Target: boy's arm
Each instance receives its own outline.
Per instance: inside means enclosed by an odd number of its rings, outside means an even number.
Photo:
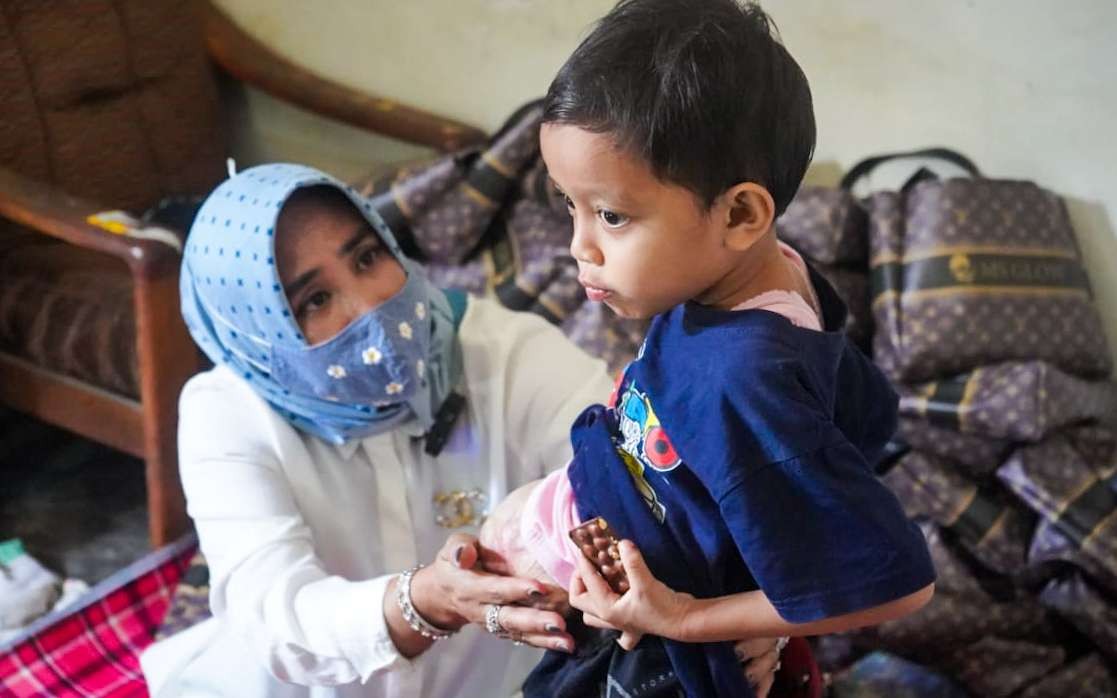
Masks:
[[[819,635],[842,632],[895,620],[916,611],[930,600],[934,592],[934,583],[911,594],[871,608],[800,624],[790,623],[782,618],[762,591],[745,592],[711,599],[691,599],[676,630],[667,636],[678,641],[691,642],[714,642],[737,638]]]
[[[801,623],[792,623],[784,620],[762,590],[752,591],[706,599],[698,599],[689,594],[672,590],[654,577],[634,544],[623,540],[620,546],[621,557],[631,586],[628,592],[619,596],[587,561],[579,560],[577,573],[571,585],[570,596],[571,605],[581,610],[588,625],[622,630],[631,634],[648,633],[683,642],[713,642],[761,637],[814,635],[840,632],[897,619],[916,611],[928,602],[934,593],[933,583],[905,596],[871,607]]]

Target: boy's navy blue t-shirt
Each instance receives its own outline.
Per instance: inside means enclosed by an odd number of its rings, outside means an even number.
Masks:
[[[625,370],[612,409],[594,405],[582,414],[571,431],[575,454],[569,472],[581,518],[603,515],[619,534],[636,542],[654,574],[668,586],[705,598],[761,588],[785,620],[798,624],[876,606],[917,591],[934,580],[934,571],[921,531],[906,518],[896,497],[874,474],[873,466],[896,427],[897,396],[883,375],[844,335],[845,307],[828,283],[811,271],[822,309],[824,333],[798,328],[781,315],[762,310],[719,311],[688,302],[654,319],[639,357]],[[695,645],[667,642],[669,654],[688,695],[718,695],[741,684],[741,672],[728,643]]]

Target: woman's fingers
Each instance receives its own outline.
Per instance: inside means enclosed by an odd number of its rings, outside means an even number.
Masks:
[[[462,614],[474,621],[484,616],[483,607],[490,604],[509,606],[517,604],[531,605],[537,601],[541,602],[547,600],[547,595],[538,582],[510,577],[503,577],[492,575],[480,575],[474,574],[462,581],[455,587],[460,603],[475,606],[473,614]]]
[[[498,618],[499,623],[512,637],[536,646],[551,649],[560,649],[564,651],[571,651],[573,646],[573,638],[566,630],[565,620],[559,614],[525,607],[503,606],[500,611]]]
[[[554,585],[543,584],[544,594],[541,598],[536,599],[530,603],[530,606],[539,610],[552,611],[564,615],[570,610],[570,606],[566,590]]]
[[[755,638],[736,642],[734,648],[737,657],[743,662],[753,658],[758,657],[772,650],[776,649],[778,640],[777,638]]]
[[[744,666],[746,677],[751,685],[758,685],[761,680],[768,675],[774,674],[779,657],[779,654],[774,648],[769,651],[761,655],[746,662]]]
[[[771,672],[764,677],[758,684],[754,686],[754,692],[755,698],[767,698],[773,686],[775,678],[775,673]]]
[[[565,619],[558,613],[517,606],[503,606],[500,611],[498,618],[499,622],[506,630],[519,632],[525,634],[531,633],[546,634],[560,634],[565,633],[566,627]]]
[[[437,557],[461,569],[472,569],[479,556],[477,537],[462,533],[454,533],[449,536],[439,553]]]
[[[543,649],[549,649],[569,653],[573,653],[573,640],[568,636],[564,637],[547,634],[527,634],[516,638],[521,642]]]
[[[547,606],[554,610],[564,607],[565,597],[561,592],[549,595],[547,586],[536,580],[496,575],[485,572],[480,564],[475,566],[479,552],[475,537],[460,533],[456,533],[449,536],[432,565],[421,571],[423,582],[431,581],[431,587],[422,600],[416,602],[420,613],[436,611],[440,617],[452,612],[461,622],[484,623],[485,607],[490,604],[505,605],[521,604]]]
[[[512,567],[507,559],[501,554],[482,545],[479,551],[479,561],[483,569],[488,572],[499,575],[508,576],[513,575]]]

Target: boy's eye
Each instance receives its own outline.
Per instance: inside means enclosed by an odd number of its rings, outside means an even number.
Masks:
[[[606,209],[603,209],[598,212],[598,216],[607,227],[614,228],[618,228],[623,226],[630,220],[625,216]]]
[[[554,195],[561,199],[566,208],[570,211],[574,211],[574,204],[571,198],[556,186],[552,186],[552,190]]]

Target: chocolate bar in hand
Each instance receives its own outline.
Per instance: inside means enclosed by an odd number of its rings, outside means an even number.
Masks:
[[[619,541],[603,517],[596,517],[570,530],[569,535],[585,557],[594,565],[616,593],[623,594],[630,588],[625,570],[621,561],[618,545]]]

